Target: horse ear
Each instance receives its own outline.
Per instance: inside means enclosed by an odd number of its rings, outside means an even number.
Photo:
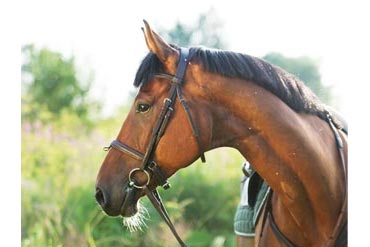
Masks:
[[[152,30],[146,20],[143,20],[143,21],[145,25],[145,30],[143,27],[142,29],[144,33],[146,43],[150,51],[154,53],[162,62],[168,65],[171,63],[175,63],[177,59],[178,54],[177,50],[173,48],[159,35]]]

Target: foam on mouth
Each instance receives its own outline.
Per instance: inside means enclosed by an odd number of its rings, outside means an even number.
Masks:
[[[143,231],[143,229],[147,227],[147,224],[144,222],[149,218],[149,214],[146,208],[138,201],[137,204],[137,208],[138,210],[136,214],[130,217],[123,217],[123,224],[130,232],[134,232],[138,230]]]

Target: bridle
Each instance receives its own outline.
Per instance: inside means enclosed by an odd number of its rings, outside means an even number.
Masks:
[[[188,105],[182,95],[182,87],[184,80],[185,74],[189,59],[189,49],[185,48],[179,48],[180,55],[177,68],[176,75],[172,75],[161,73],[154,75],[154,77],[170,80],[171,86],[167,98],[164,100],[161,112],[155,124],[149,144],[145,153],[144,154],[117,140],[113,140],[109,147],[106,149],[113,148],[126,154],[137,160],[141,161],[141,168],[134,168],[129,173],[129,181],[126,190],[126,198],[131,198],[128,195],[132,193],[134,189],[142,189],[161,216],[165,221],[178,241],[181,246],[186,246],[186,245],[179,236],[170,219],[159,194],[156,189],[150,190],[148,187],[152,178],[156,180],[159,185],[166,189],[170,188],[170,185],[167,180],[167,175],[157,164],[152,158],[159,142],[164,133],[174,110],[174,106],[177,96],[185,111],[200,151],[200,155],[202,162],[205,162],[204,150],[201,141],[198,129],[193,119]],[[141,173],[145,174],[146,180],[144,183],[138,184],[135,178],[136,173]]]

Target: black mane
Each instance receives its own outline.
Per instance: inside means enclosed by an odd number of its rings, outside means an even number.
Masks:
[[[304,83],[294,76],[280,68],[258,58],[244,54],[227,51],[206,49],[198,47],[190,48],[191,61],[202,64],[205,70],[212,73],[216,73],[226,77],[245,79],[253,82],[274,94],[295,111],[308,113],[316,115],[325,120],[326,120],[326,113],[325,106],[316,96]],[[143,60],[136,74],[134,85],[138,87],[148,82],[154,74],[163,72],[163,66],[155,54],[150,52]]]

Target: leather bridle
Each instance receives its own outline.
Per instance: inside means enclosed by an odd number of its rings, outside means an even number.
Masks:
[[[141,161],[141,168],[134,168],[129,173],[129,180],[126,189],[126,198],[130,198],[129,194],[133,192],[134,189],[142,189],[148,197],[156,209],[167,224],[178,241],[181,246],[186,246],[186,245],[179,236],[170,219],[157,190],[150,190],[148,187],[152,179],[155,179],[159,185],[166,189],[170,188],[170,185],[167,180],[167,175],[153,159],[153,155],[160,140],[164,133],[173,112],[177,96],[186,113],[194,135],[199,147],[201,160],[205,162],[204,150],[201,141],[198,129],[193,119],[188,105],[182,95],[182,90],[181,88],[184,82],[185,74],[189,59],[189,49],[185,48],[179,48],[180,55],[177,68],[176,75],[172,75],[161,73],[153,75],[158,78],[167,79],[171,81],[171,86],[167,98],[164,100],[161,112],[154,127],[150,141],[145,154],[144,154],[117,140],[113,140],[109,147],[106,149],[113,148],[126,154],[137,160]],[[144,183],[138,184],[135,178],[136,173],[141,173],[145,174],[146,180]]]

